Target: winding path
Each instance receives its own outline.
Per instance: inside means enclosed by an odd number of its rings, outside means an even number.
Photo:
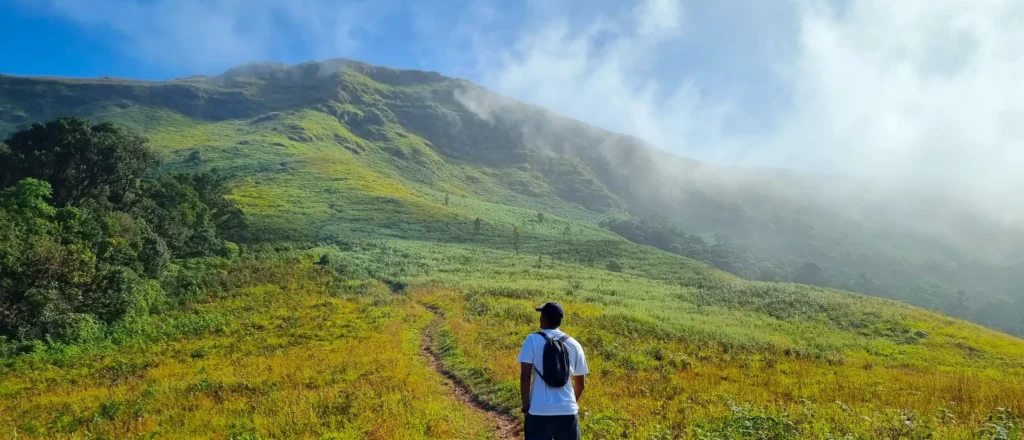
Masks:
[[[433,340],[437,330],[443,322],[443,318],[437,310],[427,307],[435,316],[434,321],[424,329],[421,348],[431,368],[446,378],[449,383],[453,397],[471,410],[480,414],[493,424],[495,436],[498,440],[510,440],[522,438],[522,433],[519,421],[512,417],[499,411],[489,404],[480,400],[477,396],[472,393],[465,384],[443,365],[434,349]]]

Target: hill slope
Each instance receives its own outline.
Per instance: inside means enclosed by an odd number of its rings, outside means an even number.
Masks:
[[[342,59],[297,65],[250,64],[214,77],[197,77],[154,83],[112,79],[88,80],[0,77],[0,135],[28,123],[68,114],[120,121],[149,134],[179,161],[196,150],[205,155],[209,164],[248,174],[263,166],[239,196],[252,201],[258,186],[284,188],[279,179],[311,178],[325,192],[331,186],[308,172],[371,171],[382,185],[367,192],[416,205],[421,195],[437,198],[440,192],[586,220],[632,216],[664,218],[700,240],[699,252],[682,245],[680,253],[749,279],[797,281],[898,299],[1018,334],[1024,334],[1024,278],[1021,273],[1024,230],[1018,225],[993,222],[934,195],[889,195],[862,182],[772,171],[715,167],[669,155],[634,138],[615,134],[495,95],[471,83],[425,72],[388,69]],[[321,238],[334,232],[305,224],[338,225],[338,213],[324,200],[314,201],[303,193],[299,223],[284,219],[280,210],[269,221],[294,226],[291,237]],[[387,192],[394,182],[423,193],[404,198]],[[348,204],[380,207],[365,192]],[[320,162],[323,151],[332,157]],[[290,194],[275,194],[278,201]]]
[[[389,353],[388,378],[413,377],[426,363],[416,357],[416,340],[432,309],[443,318],[434,342],[444,364],[484,401],[511,412],[516,406],[514,355],[522,336],[534,326],[530,304],[555,298],[571,311],[567,328],[591,351],[595,386],[585,401],[584,428],[599,438],[737,437],[748,426],[786,438],[976,436],[1014,422],[1024,408],[1024,340],[892,301],[803,285],[746,281],[684,256],[688,251],[666,246],[669,252],[631,243],[599,222],[657,213],[701,234],[732,233],[739,246],[726,249],[726,236],[707,240],[749,260],[735,261],[730,270],[755,278],[746,268],[774,254],[798,268],[812,254],[835,244],[849,223],[791,192],[758,192],[759,183],[796,179],[769,173],[730,179],[733,172],[666,155],[637,141],[501,98],[469,83],[426,72],[402,71],[339,60],[293,66],[262,64],[243,66],[220,75],[161,82],[0,77],[0,131],[65,114],[117,121],[147,135],[172,169],[188,171],[217,167],[234,176],[233,195],[250,220],[249,244],[289,260],[285,268],[242,261],[224,268],[214,298],[192,314],[217,322],[151,345],[106,347],[98,354],[90,350],[9,360],[0,387],[0,423],[12,430],[43,437],[86,430],[124,437],[151,433],[209,435],[233,433],[275,436],[344,434],[353,437],[456,437],[481,435],[477,419],[432,396],[441,389],[435,378],[416,376],[397,388],[375,382],[359,392],[380,397],[379,404],[346,407],[325,393],[361,386],[354,380],[369,366],[357,363],[305,370],[283,382],[274,369],[324,350],[347,350],[373,357],[371,336],[379,331],[408,342]],[[365,415],[387,410],[404,423],[378,430]],[[176,419],[227,402],[231,404],[176,431]],[[357,329],[337,346],[330,343],[333,325]],[[267,372],[228,366],[248,360],[267,367]],[[113,405],[140,405],[137,416],[108,409]],[[201,396],[197,407],[180,406],[190,396]],[[196,319],[187,314],[165,318],[172,323]],[[347,419],[324,415],[343,406]],[[46,380],[36,373],[38,364],[49,365]],[[53,400],[53,395],[72,396],[65,405]],[[436,416],[451,409],[459,421]],[[249,337],[273,330],[265,342]],[[778,234],[754,233],[769,224]],[[807,222],[833,225],[825,232]],[[102,394],[112,380],[119,388]]]

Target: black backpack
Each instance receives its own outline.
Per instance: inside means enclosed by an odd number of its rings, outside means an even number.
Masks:
[[[569,350],[566,342],[570,336],[564,335],[558,338],[552,338],[543,332],[537,332],[545,339],[546,343],[543,352],[543,369],[547,374],[542,374],[535,366],[534,369],[541,378],[549,387],[560,388],[565,386],[568,382],[570,374],[569,359]]]

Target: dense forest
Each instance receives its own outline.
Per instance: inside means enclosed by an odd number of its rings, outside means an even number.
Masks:
[[[0,296],[0,338],[24,341],[47,339],[59,342],[90,340],[127,321],[144,318],[151,312],[198,294],[194,278],[177,263],[186,258],[217,256],[229,259],[238,256],[239,246],[222,238],[238,232],[243,222],[240,210],[224,197],[227,192],[226,180],[215,173],[186,174],[161,172],[156,154],[148,148],[145,139],[112,123],[93,125],[81,118],[63,118],[35,125],[8,138],[0,151]]]

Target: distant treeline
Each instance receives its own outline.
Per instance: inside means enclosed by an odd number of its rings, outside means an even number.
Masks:
[[[708,263],[717,268],[751,280],[800,283],[842,289],[895,299],[973,321],[1018,335],[1024,335],[1024,269],[974,261],[957,264],[953,271],[948,265],[932,264],[863,255],[855,256],[843,253],[837,256],[823,254],[817,259],[809,260],[767,251],[759,251],[754,247],[720,234],[709,237],[686,233],[665,218],[652,217],[606,220],[600,225],[629,240]]]

